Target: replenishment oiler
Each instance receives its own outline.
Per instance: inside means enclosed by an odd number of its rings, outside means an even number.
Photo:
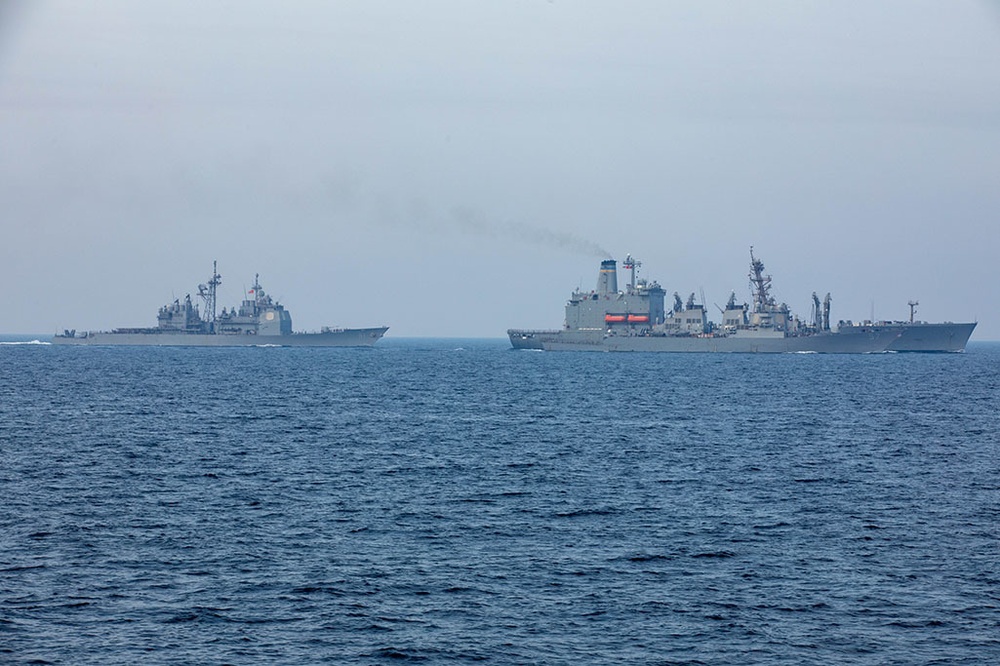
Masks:
[[[641,264],[628,255],[622,266],[631,274],[625,290],[618,291],[617,262],[611,259],[601,262],[596,291],[574,291],[566,305],[565,324],[563,330],[507,330],[513,348],[554,351],[632,351],[665,352],[804,353],[962,352],[977,323],[928,323],[913,320],[917,303],[910,301],[910,321],[840,321],[834,330],[830,324],[831,299],[829,294],[822,300],[813,292],[813,311],[810,321],[802,321],[771,295],[771,278],[751,247],[749,277],[753,304],[737,304],[734,292],[723,311],[721,326],[709,320],[704,304],[696,303],[693,293],[686,302],[675,292],[673,309],[665,311],[665,291],[658,283],[636,278],[636,268]]]
[[[317,347],[372,346],[387,332],[387,327],[352,329],[323,327],[320,332],[293,332],[290,313],[261,288],[258,274],[248,295],[239,306],[216,314],[216,291],[222,280],[213,261],[213,275],[207,284],[199,285],[199,294],[205,305],[204,316],[199,311],[199,306],[193,303],[190,295],[160,308],[156,328],[121,328],[110,331],[85,331],[67,330],[53,338],[53,344],[92,345],[212,346],[304,346]]]

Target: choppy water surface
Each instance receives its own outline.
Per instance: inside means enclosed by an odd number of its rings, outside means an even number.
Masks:
[[[18,663],[302,663],[373,664],[406,660],[508,664],[650,663],[661,664],[998,663],[1000,652],[1000,345],[974,343],[961,355],[670,355],[513,352],[504,341],[387,340],[374,349],[139,349],[0,344],[0,661]]]

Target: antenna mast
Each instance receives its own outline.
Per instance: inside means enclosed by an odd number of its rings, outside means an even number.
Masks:
[[[771,279],[770,275],[765,276],[764,273],[765,268],[763,263],[754,257],[753,250],[753,246],[750,247],[751,265],[751,271],[749,276],[753,292],[755,311],[761,313],[765,312],[767,307],[773,304],[769,294]]]
[[[216,315],[216,303],[217,287],[222,283],[221,276],[217,272],[217,262],[213,260],[213,274],[207,285],[203,284],[199,285],[199,295],[203,300],[205,304],[205,314],[210,332],[215,333]]]
[[[254,295],[254,315],[257,316],[261,313],[264,294],[259,283],[259,273],[256,273],[254,283],[252,288]]]
[[[635,290],[636,286],[636,269],[641,266],[641,262],[632,258],[630,254],[628,254],[623,262],[623,268],[630,271],[630,280],[629,284],[630,292]]]
[[[909,322],[914,324],[914,318],[916,306],[919,305],[919,302],[910,300],[908,303],[910,310],[910,317]]]

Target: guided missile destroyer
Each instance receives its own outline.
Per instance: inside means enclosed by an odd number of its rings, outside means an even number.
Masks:
[[[106,332],[67,330],[53,338],[53,344],[98,345],[207,346],[307,346],[326,347],[349,346],[372,346],[386,333],[387,327],[352,329],[323,327],[320,332],[293,332],[291,316],[288,310],[263,290],[257,274],[252,288],[239,306],[216,314],[216,291],[222,280],[213,261],[213,275],[207,284],[199,285],[199,295],[204,302],[205,312],[201,314],[189,295],[159,308],[157,326],[152,328],[121,328]]]
[[[911,302],[910,321],[840,321],[835,329],[830,326],[830,294],[821,301],[814,292],[811,322],[802,321],[771,295],[771,278],[751,247],[749,277],[753,304],[737,304],[734,292],[722,313],[722,325],[709,320],[704,304],[696,303],[693,294],[685,301],[675,292],[672,310],[665,310],[665,291],[658,283],[636,278],[636,268],[641,264],[628,255],[622,267],[631,273],[625,290],[618,291],[617,262],[611,258],[601,262],[596,290],[587,292],[575,290],[566,305],[565,325],[561,330],[507,330],[513,348],[558,351],[585,351],[726,352],[749,353],[816,352],[825,353],[932,352],[962,352],[975,327],[976,323],[930,323],[914,321],[915,302]]]

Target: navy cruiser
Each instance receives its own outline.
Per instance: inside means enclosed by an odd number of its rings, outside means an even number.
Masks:
[[[222,280],[213,261],[213,275],[207,284],[199,285],[199,294],[205,306],[203,315],[189,295],[159,309],[156,328],[120,328],[109,331],[84,331],[67,330],[53,338],[53,344],[101,345],[212,346],[316,346],[323,347],[346,346],[372,346],[386,333],[388,327],[352,329],[323,327],[319,332],[293,332],[291,314],[261,287],[258,274],[248,295],[239,306],[216,313],[216,291]]]
[[[822,300],[813,292],[813,312],[809,321],[801,320],[771,295],[771,278],[751,247],[749,275],[753,304],[738,304],[734,292],[722,312],[722,325],[709,320],[704,304],[695,302],[694,293],[685,301],[675,292],[672,310],[665,310],[665,291],[658,283],[636,278],[636,268],[641,264],[628,255],[622,266],[631,275],[624,291],[618,289],[616,260],[602,260],[595,291],[575,290],[567,303],[564,328],[560,330],[507,330],[513,348],[558,351],[619,351],[775,353],[790,352],[859,353],[922,351],[927,352],[963,352],[976,323],[927,323],[913,320],[915,303],[911,302],[910,322],[893,321],[865,322],[840,321],[834,329],[830,322],[830,294]]]

